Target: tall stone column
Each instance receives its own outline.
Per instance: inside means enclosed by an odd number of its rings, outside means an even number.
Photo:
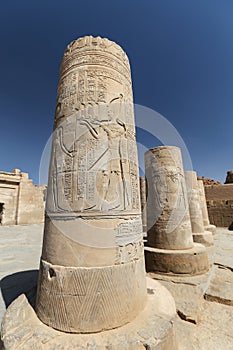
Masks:
[[[29,304],[24,295],[19,296],[8,309],[3,321],[2,334],[5,350],[20,349],[22,344],[24,349],[47,350],[52,349],[114,349],[137,350],[148,348],[157,350],[177,349],[174,328],[174,322],[176,311],[174,300],[168,291],[156,281],[148,278],[146,283],[140,201],[137,151],[136,147],[131,78],[128,59],[121,47],[107,39],[89,36],[73,41],[65,52],[61,67],[50,165],[43,247],[39,275],[35,313]]]
[[[161,146],[149,150],[145,154],[145,170],[148,190],[147,207],[147,223],[148,247],[145,247],[146,257],[146,266],[149,271],[159,271],[164,273],[185,274],[198,274],[206,272],[209,267],[206,249],[203,245],[193,242],[187,194],[182,161],[180,149],[172,146]]]
[[[142,222],[143,232],[146,234],[147,227],[146,222],[147,218],[146,217],[146,200],[147,202],[146,195],[146,183],[145,178],[140,177],[140,194],[141,206],[142,218]]]
[[[60,330],[68,332],[96,332],[121,326],[130,321],[144,308],[146,301],[146,289],[144,265],[137,151],[136,147],[131,78],[128,58],[122,49],[116,44],[106,39],[85,37],[71,43],[65,52],[61,66],[56,109],[52,151],[49,175],[48,194],[44,235],[36,308],[38,317],[46,324]]]
[[[207,206],[205,193],[203,181],[202,180],[198,180],[199,192],[200,203],[202,212],[203,219],[203,223],[205,230],[212,232],[212,234],[215,234],[216,230],[216,226],[211,224],[210,225],[209,219]]]
[[[190,217],[192,230],[193,240],[206,246],[210,246],[214,244],[212,233],[209,231],[205,231],[204,229],[202,212],[200,204],[199,193],[199,187],[196,172],[192,171],[185,171],[185,178],[188,196],[189,208]]]

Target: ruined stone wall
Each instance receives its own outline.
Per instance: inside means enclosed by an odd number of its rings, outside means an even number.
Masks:
[[[0,179],[0,216],[1,214],[0,219],[1,224],[8,225],[16,224],[17,211],[18,195],[18,191],[19,187],[17,183],[3,182]]]
[[[222,185],[211,185],[205,186],[205,190],[209,217],[210,223],[215,225],[219,227],[228,227],[232,224],[233,220],[233,184],[226,184]]]
[[[27,224],[40,223],[44,221],[44,199],[43,186],[37,186],[33,185],[31,181],[22,181],[20,184],[19,205],[18,216],[18,224]]]
[[[28,174],[22,173],[18,169],[14,169],[13,173],[7,172],[0,172],[0,224],[3,225],[30,224],[36,223],[40,223],[44,221],[44,209],[45,197],[44,199],[45,186],[39,186],[33,185],[32,180],[28,179]]]

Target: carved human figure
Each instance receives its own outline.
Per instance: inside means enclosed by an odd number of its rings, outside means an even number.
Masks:
[[[108,113],[109,121],[101,123],[101,128],[105,131],[108,139],[108,149],[109,153],[108,168],[108,185],[105,190],[104,199],[106,204],[106,201],[112,203],[108,206],[108,210],[112,210],[116,209],[121,210],[128,209],[130,205],[130,194],[128,183],[127,174],[129,174],[129,160],[125,158],[124,146],[127,141],[126,134],[127,136],[127,129],[126,125],[119,117],[115,116],[110,104]],[[121,114],[121,103],[120,106],[120,110],[119,114]]]
[[[148,192],[147,205],[147,223],[148,241],[151,246],[155,246],[159,248],[171,249],[186,248],[192,247],[193,243],[190,220],[187,203],[187,196],[180,150],[176,147],[170,146],[161,146],[150,150],[145,153],[145,166],[147,181]]]

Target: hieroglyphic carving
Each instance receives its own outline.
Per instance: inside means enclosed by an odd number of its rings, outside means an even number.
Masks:
[[[137,174],[137,169],[136,165],[131,163],[131,167],[130,172],[131,178],[132,196],[132,209],[139,209],[140,205],[139,194],[138,195],[139,185],[139,180]]]
[[[80,55],[76,57],[74,56],[73,60],[71,61],[67,61],[63,62],[62,69],[63,67],[63,75],[61,75],[61,78],[65,75],[73,71],[78,67],[86,65],[93,66],[99,65],[98,66],[111,68],[113,70],[117,73],[120,73],[128,82],[132,81],[128,70],[120,62],[116,60],[111,57],[106,57],[106,53],[105,55],[91,55],[83,54],[85,55]]]
[[[62,169],[58,169],[54,166],[54,178],[60,178],[54,181],[55,188],[62,180],[65,200],[69,201],[66,206],[60,204],[55,199],[55,207],[60,210],[67,210],[67,207],[74,211],[80,211],[91,210],[95,211],[126,210],[139,210],[137,154],[135,141],[135,137],[132,130],[128,131],[128,126],[124,121],[119,119],[117,115],[120,115],[125,119],[124,115],[120,114],[121,104],[117,104],[113,108],[111,104],[108,106],[90,108],[84,112],[80,111],[69,118],[69,124],[71,129],[79,129],[82,125],[84,132],[77,137],[73,133],[73,140],[69,140],[71,147],[66,146],[64,142],[63,128],[58,128],[57,133],[60,135],[58,149],[59,154],[63,152],[64,160]],[[129,125],[129,130],[133,127]],[[54,158],[58,157],[55,153]]]
[[[141,241],[139,241],[127,244],[128,245],[118,247],[117,250],[116,258],[115,263],[116,265],[121,264],[129,263],[137,260],[142,258],[142,257],[144,253],[144,247],[142,239]]]
[[[116,230],[116,245],[119,246],[124,246],[131,242],[141,240],[142,236],[142,225],[141,218],[134,218],[136,219],[126,220],[118,225],[115,230]]]
[[[72,42],[68,45],[63,57],[67,58],[77,50],[80,52],[84,51],[88,51],[89,48],[93,53],[93,50],[98,51],[96,50],[100,51],[109,52],[112,56],[118,58],[130,71],[129,62],[127,56],[120,46],[110,41],[106,38],[88,36],[81,38]]]
[[[93,105],[105,103],[108,103],[107,96],[108,85],[112,85],[111,81],[114,81],[120,85],[124,82],[123,86],[124,94],[124,101],[129,103],[126,108],[127,118],[134,123],[133,111],[129,104],[132,103],[132,96],[130,93],[131,83],[124,81],[124,77],[108,70],[98,69],[89,69],[87,70],[82,70],[77,73],[74,70],[62,78],[60,78],[56,111],[56,121],[63,115],[70,115],[78,110],[83,109],[89,105]]]
[[[81,65],[99,64],[103,66],[105,65],[121,72],[125,71],[127,76],[130,77],[130,71],[129,62],[127,57],[123,50],[116,44],[111,42],[107,39],[89,37],[85,37],[80,40],[75,41],[68,46],[63,59],[62,65],[62,69],[63,73],[73,65],[74,60],[78,59],[75,63]]]
[[[141,258],[144,254],[142,238],[142,225],[140,217],[137,218],[125,220],[126,221],[121,223],[115,228],[116,234],[116,245],[117,247],[116,264],[128,263],[136,260]]]
[[[74,135],[63,135],[64,140],[60,138],[61,145],[57,147],[58,153],[63,152],[65,159],[62,169],[54,168],[54,186],[62,186],[64,197],[54,196],[54,207],[60,210],[71,210],[76,212],[95,211],[105,211],[140,210],[138,169],[137,164],[137,153],[135,139],[134,114],[132,100],[132,89],[130,71],[128,59],[123,50],[115,44],[106,39],[89,37],[85,37],[80,40],[73,42],[68,46],[63,59],[58,90],[58,96],[55,121],[56,128],[64,121],[70,124],[75,131]],[[72,147],[66,146],[67,138],[72,141]]]

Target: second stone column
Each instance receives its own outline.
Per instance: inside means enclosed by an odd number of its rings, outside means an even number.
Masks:
[[[161,146],[150,150],[145,153],[145,171],[146,175],[148,192],[147,205],[147,223],[148,245],[145,249],[147,271],[157,271],[165,273],[197,275],[206,272],[209,268],[208,258],[206,249],[203,245],[193,242],[186,186],[180,149],[173,146]]]

